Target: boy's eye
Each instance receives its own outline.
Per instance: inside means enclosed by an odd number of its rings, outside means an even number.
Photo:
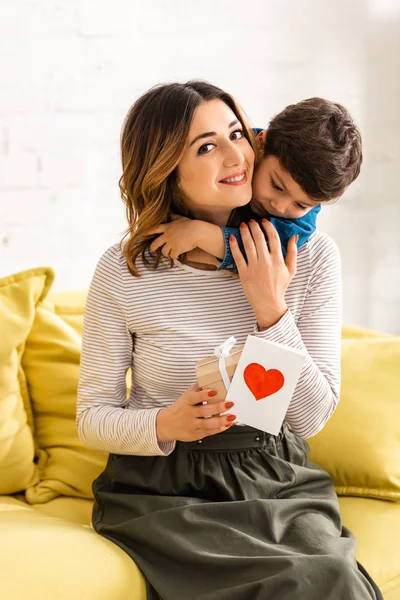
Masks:
[[[244,134],[242,129],[238,129],[233,132],[232,133],[230,137],[232,138],[230,139],[241,139],[244,135]]]
[[[273,188],[280,192],[283,192],[283,189],[278,186],[271,177],[271,183]]]
[[[296,203],[299,208],[303,210],[306,210],[307,207],[300,205],[302,204]]]
[[[205,154],[209,152],[212,147],[214,147],[214,144],[210,143],[206,143],[208,144],[203,144],[198,150],[198,154]]]

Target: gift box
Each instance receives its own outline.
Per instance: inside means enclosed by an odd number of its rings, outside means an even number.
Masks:
[[[197,382],[199,387],[204,390],[213,390],[217,391],[217,395],[210,399],[208,403],[213,403],[223,401],[226,397],[229,386],[234,374],[244,346],[233,347],[236,342],[235,338],[231,337],[215,349],[214,354],[199,361],[195,365]]]
[[[245,345],[232,348],[237,341],[232,337],[216,348],[213,355],[201,360],[196,363],[197,382],[200,388],[217,390],[217,395],[204,404],[228,400],[233,402],[235,406],[234,411],[238,422],[275,435],[279,434],[308,353],[248,334]]]

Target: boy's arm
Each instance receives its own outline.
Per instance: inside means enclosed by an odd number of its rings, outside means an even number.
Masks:
[[[159,247],[164,255],[176,260],[180,255],[191,251],[197,247],[222,261],[225,254],[225,247],[224,236],[219,226],[204,221],[191,219],[172,215],[172,221],[168,223],[164,223],[149,231],[148,235],[158,235],[149,246],[150,252],[155,252]]]
[[[150,251],[155,252],[159,247],[164,255],[174,259],[178,258],[182,254],[186,253],[197,247],[222,261],[217,270],[228,270],[237,274],[236,266],[230,249],[229,238],[230,234],[234,235],[244,256],[246,257],[242,242],[239,228],[220,227],[209,222],[172,215],[172,221],[161,225],[149,231],[149,235],[159,235],[150,245]],[[294,235],[299,234],[298,249],[304,244],[315,230],[316,224],[316,217],[320,209],[319,205],[300,219],[288,219],[268,217],[278,232],[282,246],[283,255],[286,256],[288,240]]]
[[[195,221],[196,225],[196,232],[195,241],[197,247],[214,256],[221,260],[224,258],[225,252],[225,242],[223,230],[220,226],[204,221]]]

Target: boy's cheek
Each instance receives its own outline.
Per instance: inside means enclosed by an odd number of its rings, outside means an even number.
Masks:
[[[265,216],[266,212],[267,212],[266,208],[264,208],[260,202],[254,199],[253,198],[250,202],[250,207],[252,211],[253,212],[257,215],[261,216]]]

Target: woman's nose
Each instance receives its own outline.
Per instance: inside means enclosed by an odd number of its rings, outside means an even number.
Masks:
[[[244,164],[245,158],[243,153],[239,147],[235,144],[231,142],[228,145],[225,152],[224,163],[225,167],[240,166]]]

